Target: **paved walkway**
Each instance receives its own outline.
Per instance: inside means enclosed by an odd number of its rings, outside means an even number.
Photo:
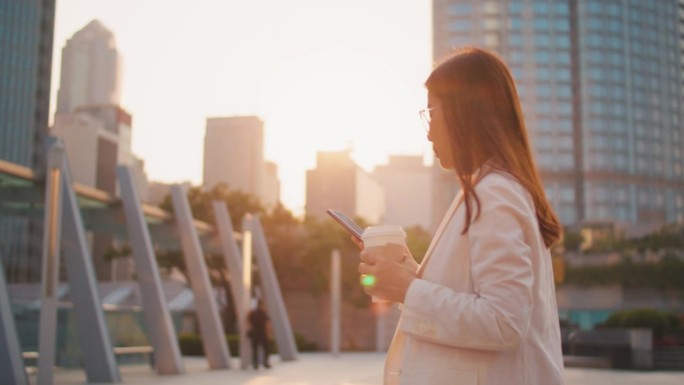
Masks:
[[[276,358],[272,360],[273,369],[246,370],[236,369],[213,371],[207,369],[206,359],[185,357],[186,374],[178,376],[156,376],[147,365],[121,366],[123,385],[148,385],[152,384],[167,385],[193,384],[202,385],[382,385],[381,369],[384,358],[384,353],[343,353],[337,358],[325,353],[302,353],[296,362],[281,362]],[[566,385],[684,385],[684,372],[648,372],[569,368],[565,372]],[[70,370],[56,373],[54,385],[85,385],[85,376],[82,370]],[[31,383],[36,384],[36,377],[31,375]],[[237,368],[239,361],[232,361]]]

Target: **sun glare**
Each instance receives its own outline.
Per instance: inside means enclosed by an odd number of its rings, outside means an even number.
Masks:
[[[368,53],[333,49],[313,52],[286,62],[272,78],[264,84],[262,101],[263,115],[266,122],[266,156],[280,164],[285,175],[290,167],[301,169],[315,167],[315,156],[317,151],[334,151],[350,148],[354,159],[364,168],[370,169],[372,165],[384,163],[390,153],[405,153],[422,154],[426,148],[421,143],[427,143],[416,112],[423,101],[420,97],[419,84],[410,85],[388,64]],[[279,145],[285,142],[290,145],[286,146]]]

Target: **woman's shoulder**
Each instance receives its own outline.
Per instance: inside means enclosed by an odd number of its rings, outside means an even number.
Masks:
[[[498,198],[513,203],[524,203],[528,205],[532,204],[532,199],[530,194],[514,176],[502,170],[497,170],[493,169],[482,175],[475,185],[474,189],[478,196],[484,199],[489,199]]]
[[[499,186],[511,188],[521,192],[525,190],[517,179],[512,175],[504,170],[492,169],[488,169],[482,175],[475,184],[476,189],[490,188]]]

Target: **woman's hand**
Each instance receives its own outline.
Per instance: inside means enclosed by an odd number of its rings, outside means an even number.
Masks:
[[[364,291],[368,294],[386,300],[394,302],[403,303],[407,291],[412,281],[417,277],[416,270],[418,265],[413,259],[405,246],[389,244],[384,246],[372,247],[361,252],[361,262],[358,267],[358,271],[362,274],[361,281],[364,286]]]

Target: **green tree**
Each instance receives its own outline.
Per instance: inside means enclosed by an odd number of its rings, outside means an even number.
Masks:
[[[563,244],[566,251],[579,251],[581,246],[584,241],[582,234],[578,232],[568,231],[564,233]]]

